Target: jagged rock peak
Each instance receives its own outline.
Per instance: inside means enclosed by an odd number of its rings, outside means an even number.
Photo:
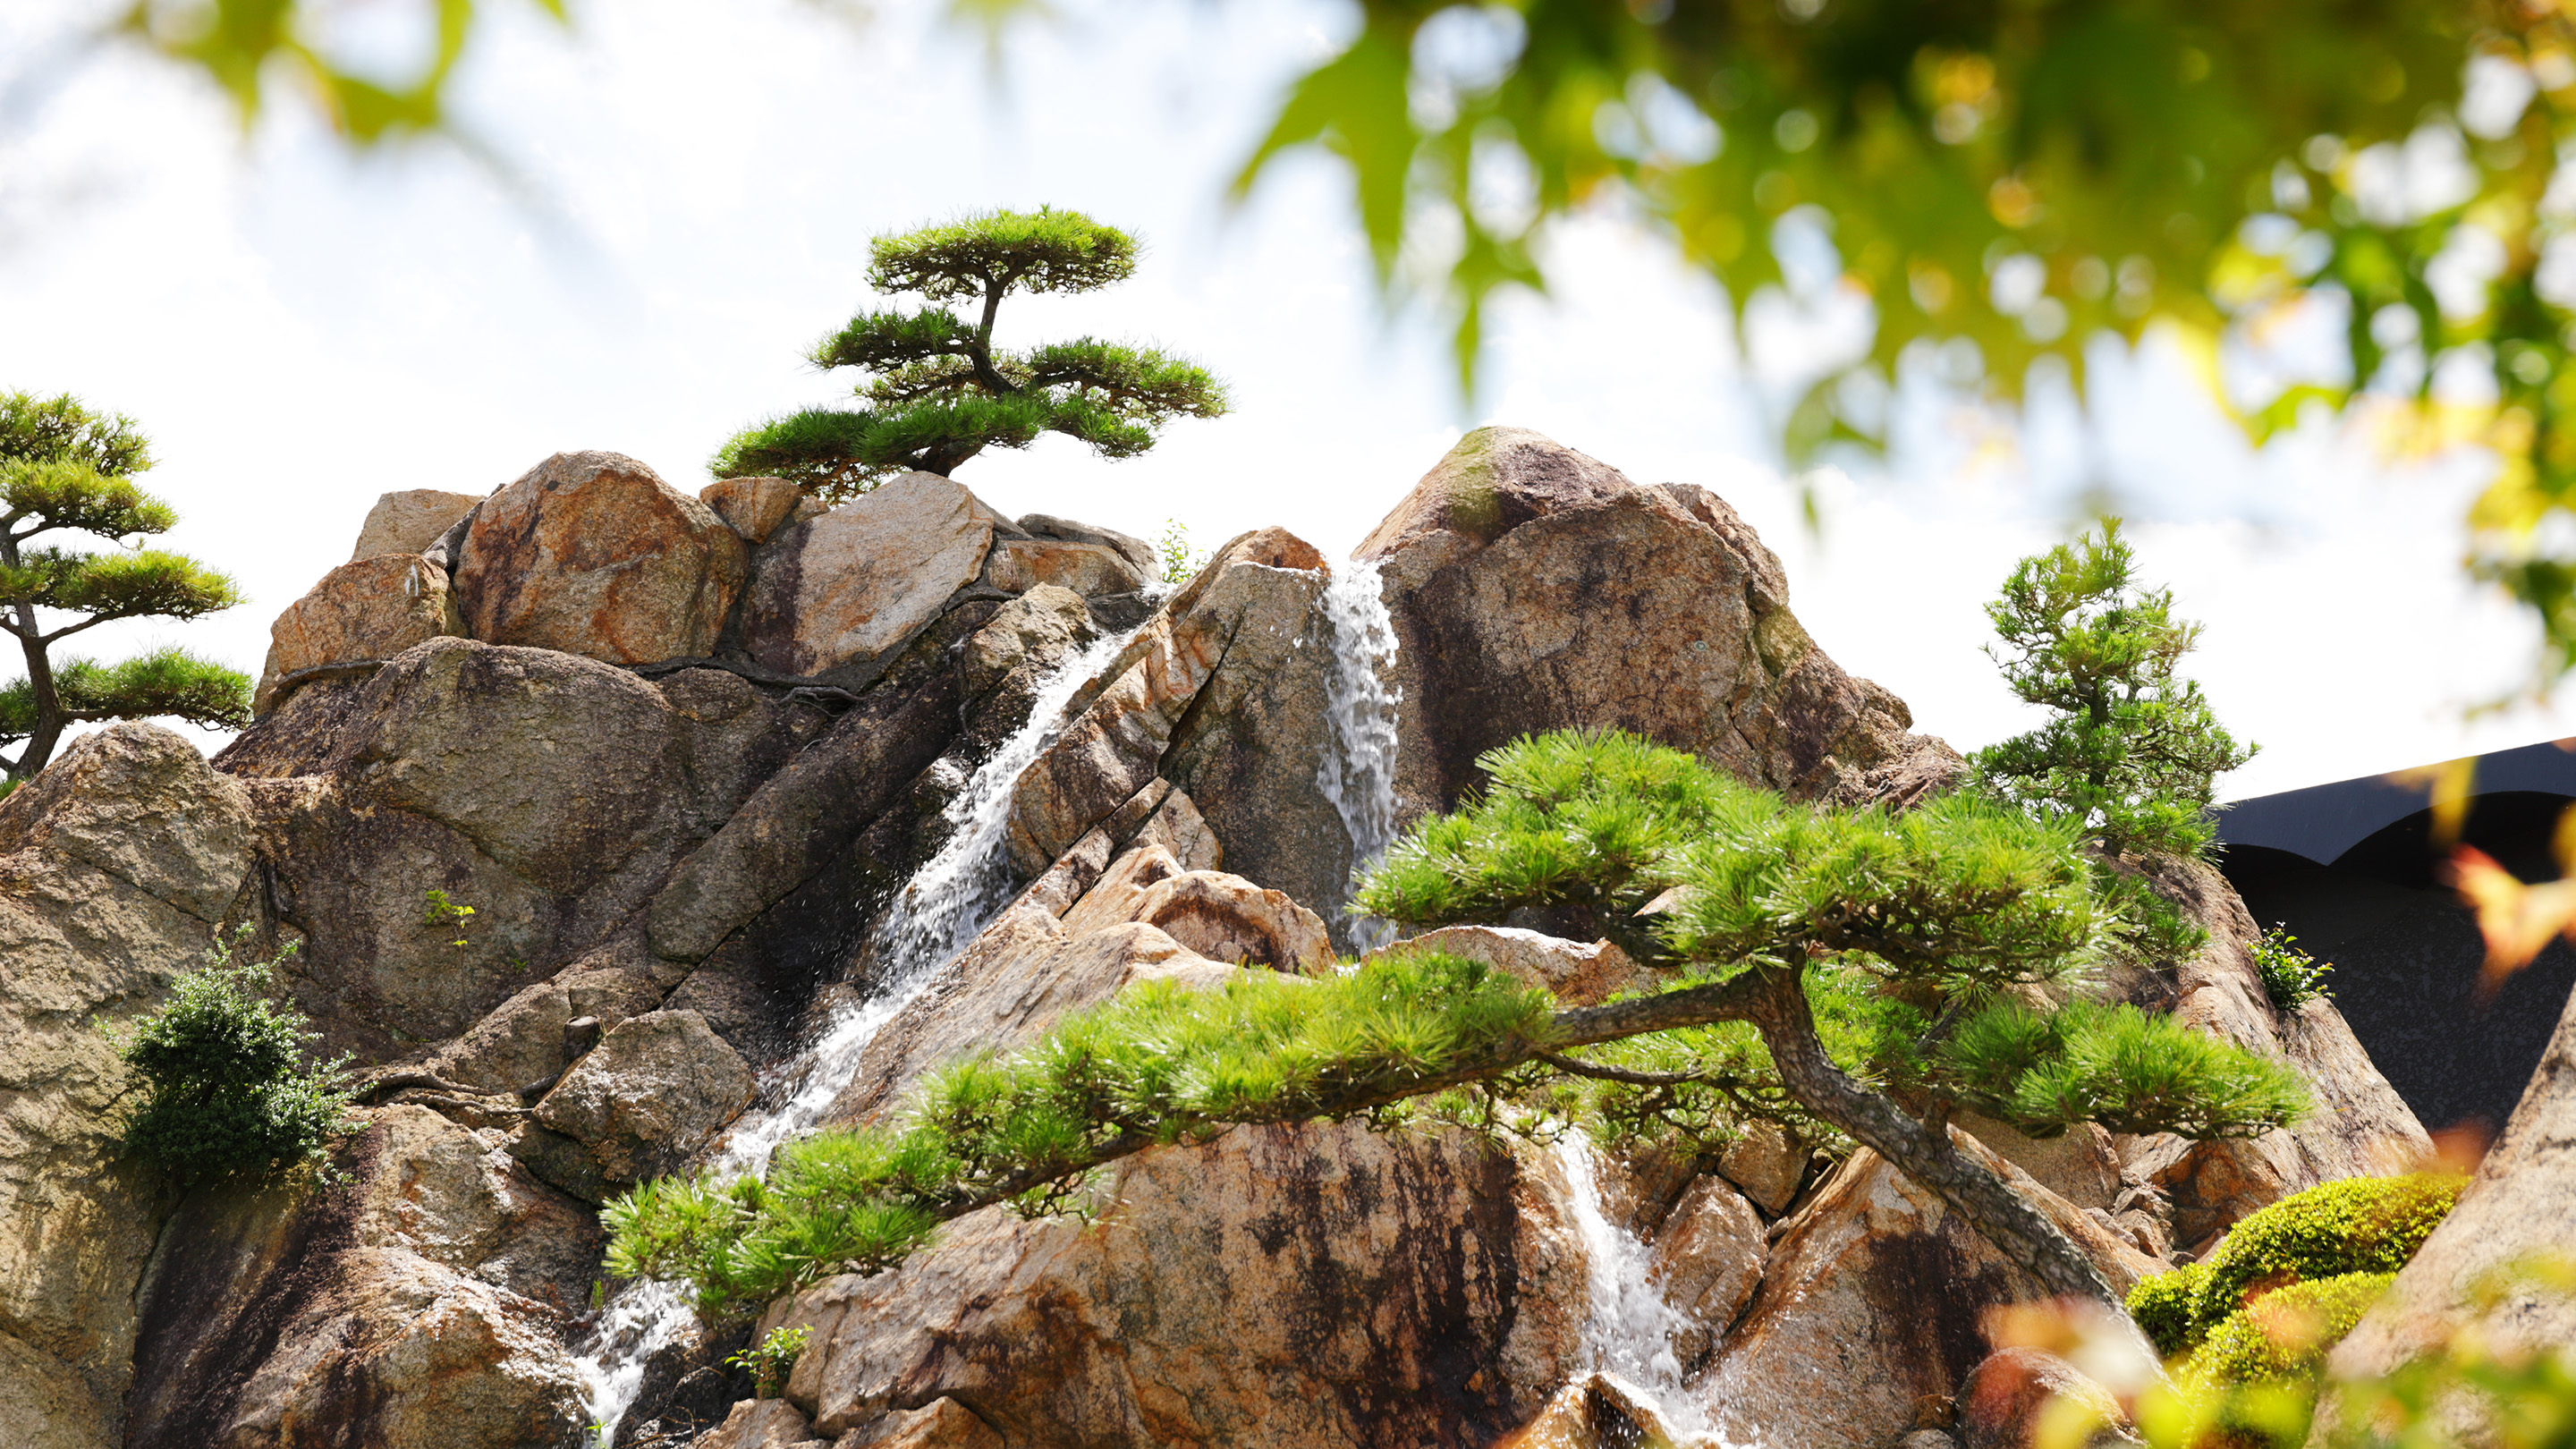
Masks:
[[[1567,727],[1620,727],[1690,752],[1749,781],[1806,797],[1909,800],[1956,777],[1959,757],[1938,740],[1906,733],[1912,715],[1891,691],[1848,675],[1816,646],[1790,612],[1780,562],[1724,500],[1692,484],[1635,485],[1613,468],[1528,430],[1489,426],[1466,435],[1353,553],[1379,565],[1400,648],[1397,666],[1403,702],[1397,793],[1405,817],[1446,807],[1479,781],[1475,757],[1522,734]]]

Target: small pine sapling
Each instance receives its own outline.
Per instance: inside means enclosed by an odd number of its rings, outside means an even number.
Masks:
[[[779,1149],[766,1180],[658,1179],[608,1206],[613,1273],[688,1278],[707,1312],[744,1313],[831,1272],[889,1267],[924,1244],[940,1223],[992,1204],[1059,1212],[1099,1167],[1156,1144],[1204,1141],[1238,1124],[1360,1119],[1387,1127],[1419,1116],[1496,1129],[1574,1120],[1618,1138],[1680,1137],[1704,1151],[1761,1119],[1871,1147],[1948,1204],[2049,1291],[2118,1306],[2098,1272],[2039,1209],[1949,1139],[1947,1117],[1966,1106],[2042,1136],[2094,1121],[2121,1132],[2248,1137],[2297,1118],[2307,1101],[2288,1067],[2133,1008],[2083,1000],[2075,977],[2095,954],[2108,917],[2074,821],[2035,819],[1968,793],[1937,797],[1904,813],[1803,807],[1719,775],[1688,756],[1613,732],[1532,736],[1482,757],[1488,791],[1409,833],[1361,885],[1356,908],[1410,925],[1499,920],[1522,909],[1570,913],[1636,944],[1656,978],[1627,998],[1572,1010],[1484,965],[1428,951],[1395,952],[1317,980],[1246,971],[1216,992],[1148,983],[1065,1020],[1024,1050],[960,1062],[932,1079],[890,1126],[822,1133]]]
[[[330,1137],[348,1129],[354,1091],[345,1080],[350,1057],[312,1061],[308,1046],[316,1038],[300,1011],[269,999],[277,966],[293,954],[291,945],[271,961],[235,963],[233,945],[218,945],[202,967],[179,976],[160,1011],[106,1031],[144,1095],[123,1125],[122,1145],[182,1188],[235,1175],[263,1178],[324,1161]]]
[[[2136,581],[2134,554],[2113,518],[2099,532],[2020,561],[1987,611],[2000,639],[1987,648],[2017,696],[2054,712],[2041,728],[1980,750],[1971,759],[1982,788],[2008,803],[2078,822],[2088,837],[2110,854],[2196,855],[2215,835],[2208,814],[2215,776],[2242,766],[2259,748],[2239,745],[2217,721],[2196,682],[2176,678],[2176,664],[2196,646],[2201,625],[2172,617],[2170,590],[2143,590]]]
[[[718,478],[765,475],[789,478],[828,502],[841,502],[909,469],[945,476],[986,448],[1023,449],[1047,431],[1074,437],[1109,459],[1131,458],[1152,448],[1159,430],[1177,417],[1220,417],[1228,408],[1225,388],[1205,369],[1153,347],[1084,337],[1016,351],[995,346],[994,331],[1001,302],[1012,293],[1080,293],[1109,286],[1132,275],[1139,249],[1135,237],[1076,212],[1044,208],[1032,213],[999,210],[873,239],[868,282],[877,292],[919,295],[934,303],[965,302],[974,310],[970,318],[944,306],[864,312],[816,346],[809,359],[824,369],[855,367],[867,378],[856,388],[865,408],[809,408],[757,425],[729,439],[708,465]]]
[[[252,687],[249,677],[173,646],[154,648],[115,664],[52,657],[53,645],[102,624],[137,618],[191,619],[243,601],[231,578],[177,554],[137,547],[92,554],[32,542],[41,534],[63,530],[119,540],[166,532],[178,519],[168,504],[138,489],[131,477],[153,465],[146,440],[130,419],[92,411],[67,395],[49,399],[0,393],[0,628],[19,643],[26,677],[0,689],[0,745],[22,744],[17,756],[0,758],[11,785],[32,777],[48,763],[71,724],[167,716],[215,728],[240,728],[249,724]]]

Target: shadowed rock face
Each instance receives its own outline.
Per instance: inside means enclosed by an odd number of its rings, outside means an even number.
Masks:
[[[322,1186],[210,1189],[183,1206],[141,1296],[140,1377],[126,1443],[137,1449],[581,1449],[586,1425],[563,1336],[565,1320],[581,1306],[600,1238],[594,1221],[575,1204],[535,1181],[499,1150],[498,1133],[477,1134],[419,1106],[382,1108],[334,1161],[346,1180]]]
[[[1487,427],[1467,435],[1353,553],[1379,562],[1400,647],[1401,739],[1397,789],[1402,818],[1449,807],[1479,779],[1475,757],[1526,733],[1569,727],[1619,727],[1688,751],[1746,780],[1804,797],[1909,798],[1955,774],[1958,758],[1935,740],[1905,734],[1911,716],[1890,692],[1847,675],[1815,646],[1788,611],[1786,583],[1776,559],[1721,499],[1688,485],[1636,486],[1610,467],[1526,430]]]

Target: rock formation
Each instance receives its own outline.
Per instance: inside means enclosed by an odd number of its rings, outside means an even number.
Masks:
[[[1101,1182],[1092,1220],[970,1217],[899,1268],[782,1298],[759,1324],[813,1332],[779,1400],[722,1364],[744,1326],[643,1339],[602,1283],[594,1205],[629,1184],[755,1145],[791,1097],[825,1121],[883,1120],[928,1070],[1018,1041],[1140,979],[1213,989],[1247,971],[1318,972],[1357,946],[1345,906],[1359,850],[1336,794],[1334,564],[1276,528],[1235,538],[1187,585],[1164,592],[1138,539],[1049,514],[1007,519],[958,483],[917,473],[826,512],[775,479],[727,480],[690,497],[616,453],[559,454],[493,495],[388,494],[346,563],[280,617],[256,725],[209,764],[167,732],[129,724],[91,734],[0,808],[0,1115],[0,1439],[52,1448],[579,1444],[598,1354],[626,1354],[634,1395],[618,1437],[703,1431],[702,1448],[1026,1445],[1615,1443],[1673,1410],[1777,1443],[1887,1444],[1993,1355],[1981,1311],[2027,1287],[1944,1208],[1865,1152],[1835,1163],[1768,1129],[1711,1160],[1602,1162],[1597,1202],[1553,1147],[1322,1124],[1243,1131],[1135,1156]],[[1375,575],[1398,645],[1394,807],[1413,817],[1476,786],[1475,756],[1525,731],[1579,724],[1633,729],[1802,798],[1905,803],[1954,779],[1960,762],[1886,691],[1842,672],[1795,622],[1778,562],[1722,500],[1687,485],[1641,485],[1532,433],[1487,428],[1461,442],[1362,545],[1341,586]],[[2212,929],[2206,952],[2117,990],[2298,1065],[2328,1109],[2292,1133],[2213,1147],[1960,1126],[2121,1283],[2313,1180],[2411,1166],[2425,1139],[2325,1002],[2285,1018],[2265,1003],[2245,952],[2253,927],[2215,874],[2184,867],[2162,884]],[[330,1177],[171,1194],[111,1151],[120,1068],[91,1021],[149,1011],[222,931],[265,951],[296,944],[282,988],[373,1076]],[[1453,929],[1433,939],[1579,1004],[1617,993],[1637,969],[1617,948],[1516,927]],[[1679,1312],[1668,1383],[1598,1373],[1595,1299],[1614,1275]],[[865,1003],[882,1015],[820,1081],[801,1049]],[[924,863],[990,847],[991,859],[919,880]]]

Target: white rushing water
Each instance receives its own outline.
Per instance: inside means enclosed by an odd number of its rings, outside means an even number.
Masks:
[[[873,1036],[919,994],[940,968],[964,949],[1009,900],[1014,887],[1006,852],[1011,800],[1018,779],[1061,730],[1065,707],[1079,688],[1113,659],[1130,635],[1106,637],[1072,656],[1039,690],[1027,722],[972,774],[943,812],[951,831],[942,847],[916,872],[875,932],[878,993],[835,1014],[811,1046],[780,1070],[759,1104],[739,1118],[706,1167],[719,1175],[758,1173],[778,1145],[814,1127],[848,1080]],[[575,1359],[587,1406],[605,1446],[640,1392],[647,1361],[693,1322],[687,1292],[673,1284],[640,1280],[626,1284],[604,1304],[589,1350]]]
[[[1724,1442],[1697,1396],[1688,1391],[1674,1347],[1675,1334],[1692,1326],[1687,1316],[1669,1306],[1651,1272],[1651,1252],[1640,1239],[1608,1220],[1600,1187],[1596,1150],[1580,1131],[1569,1131],[1554,1148],[1570,1185],[1576,1228],[1587,1252],[1589,1300],[1585,1331],[1586,1370],[1615,1374],[1645,1393],[1679,1441],[1687,1445],[1716,1445]]]
[[[1354,873],[1375,864],[1394,838],[1398,690],[1387,683],[1399,646],[1384,602],[1378,562],[1346,562],[1329,583],[1321,603],[1331,632],[1332,673],[1328,680],[1329,739],[1317,772],[1317,783],[1336,810],[1352,841]],[[1374,917],[1357,917],[1352,926],[1353,939],[1363,952],[1393,940],[1393,924]]]

